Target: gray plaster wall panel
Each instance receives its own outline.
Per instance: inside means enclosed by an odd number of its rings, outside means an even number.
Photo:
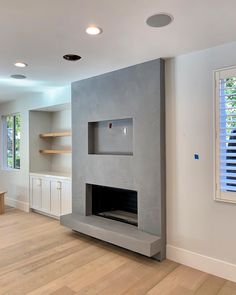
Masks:
[[[134,186],[134,174],[133,161],[132,156],[120,156],[114,155],[116,156],[104,155],[90,155],[87,157],[86,176],[87,174],[86,181],[89,183],[100,185],[104,185],[114,187],[129,189],[133,190]]]
[[[158,59],[152,61],[73,83],[72,88],[72,174],[73,213],[86,215],[86,183],[110,186],[134,190],[138,191],[138,229],[161,237],[162,245],[162,259],[165,255],[165,134],[164,115],[165,111],[164,88],[164,60]],[[133,156],[103,155],[88,155],[88,122],[93,122],[116,119],[124,119],[133,118]]]

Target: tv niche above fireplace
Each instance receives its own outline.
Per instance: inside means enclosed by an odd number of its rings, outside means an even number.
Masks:
[[[138,225],[137,204],[137,192],[135,191],[117,188],[95,185],[87,184],[90,188],[86,190],[92,194],[92,214],[95,215],[110,219],[115,220],[137,226]]]
[[[107,155],[120,155],[133,156],[133,118],[125,118],[127,119],[105,120],[106,121],[90,122],[88,124],[88,154]]]

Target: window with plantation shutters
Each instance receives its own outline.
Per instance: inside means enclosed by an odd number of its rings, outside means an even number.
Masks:
[[[215,73],[215,86],[216,84],[215,94],[216,98],[215,102],[216,112],[215,110],[216,118],[216,161],[217,165],[216,178],[216,199],[221,201],[236,202],[236,69],[229,69],[225,70],[222,70]]]

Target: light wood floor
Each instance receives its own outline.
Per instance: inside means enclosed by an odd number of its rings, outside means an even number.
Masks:
[[[178,264],[167,260],[161,263],[85,236],[75,234],[69,230],[59,225],[58,221],[34,213],[26,214],[15,209],[7,210],[5,215],[0,216],[0,294],[19,294],[44,295],[48,294],[59,295],[88,294],[131,294],[190,295],[194,294],[201,295],[227,295],[236,294],[236,284]]]

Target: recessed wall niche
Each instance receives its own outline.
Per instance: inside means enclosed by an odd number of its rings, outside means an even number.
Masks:
[[[88,154],[111,155],[133,155],[133,118],[124,118],[126,119],[107,120],[103,121],[91,122],[88,123]]]
[[[58,173],[62,173],[66,175],[71,175],[71,141],[70,131],[71,129],[71,113],[70,104],[64,104],[62,105],[52,106],[47,108],[31,110],[29,113],[29,141],[30,163],[30,172],[35,173],[43,173],[47,174],[49,172]]]

